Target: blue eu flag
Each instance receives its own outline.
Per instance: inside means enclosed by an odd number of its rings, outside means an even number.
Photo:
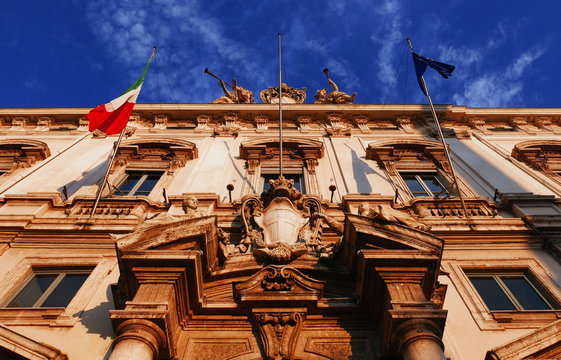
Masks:
[[[421,80],[421,78],[425,71],[426,71],[427,65],[439,72],[439,74],[445,78],[448,78],[452,73],[455,68],[455,66],[436,61],[426,57],[419,55],[415,53],[412,53],[416,73],[418,82],[421,89],[426,96],[427,94]]]

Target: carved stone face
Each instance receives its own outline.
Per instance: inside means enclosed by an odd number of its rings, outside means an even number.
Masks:
[[[195,210],[198,206],[198,201],[196,198],[190,197],[186,199],[185,199],[183,204],[183,208],[184,210],[191,209]]]
[[[362,216],[367,216],[371,209],[368,203],[364,202],[360,204],[358,210],[358,214]]]
[[[324,100],[326,98],[327,94],[327,93],[326,89],[319,89],[316,94],[316,99],[320,100]]]

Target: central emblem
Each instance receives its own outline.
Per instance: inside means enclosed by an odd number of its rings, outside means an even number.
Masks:
[[[312,214],[323,213],[320,200],[316,197],[303,195],[293,187],[293,180],[288,180],[281,176],[276,180],[270,180],[270,188],[259,197],[252,195],[245,197],[242,202],[242,215],[245,229],[241,242],[252,247],[253,255],[277,263],[286,263],[306,253],[320,253],[324,248],[321,244],[322,226],[323,218]]]
[[[265,246],[271,247],[283,243],[283,244],[292,245],[296,243],[298,239],[298,234],[302,228],[308,221],[305,212],[297,210],[289,199],[284,197],[274,199],[263,213],[254,217],[255,222],[263,229],[264,242]]]

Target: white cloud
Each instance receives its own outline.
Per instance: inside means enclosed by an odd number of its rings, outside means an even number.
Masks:
[[[522,99],[524,84],[523,74],[534,62],[543,55],[545,48],[538,47],[522,53],[509,65],[505,69],[490,71],[485,73],[472,80],[467,79],[463,92],[454,94],[453,97],[455,103],[476,107],[491,107],[524,106],[524,100]]]
[[[378,67],[378,78],[383,84],[387,86],[391,85],[395,76],[396,58],[393,56],[399,52],[394,51],[399,45],[404,46],[404,37],[401,29],[403,22],[401,15],[401,7],[399,2],[395,0],[387,0],[376,9],[380,16],[378,18],[379,22],[374,34],[371,35],[371,39],[380,45],[376,63]]]
[[[237,76],[244,87],[244,80],[262,81],[262,67],[255,49],[238,41],[234,34],[223,28],[220,20],[207,15],[196,0],[186,1],[175,0],[139,1],[118,1],[100,0],[88,3],[89,22],[93,33],[107,46],[109,54],[115,54],[116,61],[131,69],[127,79],[132,81],[141,71],[153,46],[158,46],[160,59],[176,97],[180,101],[207,102],[222,95],[220,89],[215,80],[203,74],[204,66],[208,67],[218,75],[222,75],[228,83],[231,76]],[[156,80],[152,68],[151,75],[147,78],[141,98],[150,101],[159,101]],[[161,101],[173,101],[166,83],[164,77],[160,74],[159,84],[162,95],[167,97]]]

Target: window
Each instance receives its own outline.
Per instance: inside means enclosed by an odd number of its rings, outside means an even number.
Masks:
[[[305,183],[302,174],[291,173],[287,174],[283,173],[283,175],[286,179],[295,181],[293,187],[297,190],[304,194],[305,194]],[[262,173],[261,176],[263,185],[262,187],[262,191],[267,191],[270,187],[269,180],[275,180],[279,178],[279,173]]]
[[[496,273],[474,274],[468,274],[469,279],[491,312],[503,310],[507,311],[524,310],[551,310],[559,308],[553,304],[555,303],[541,292],[526,274],[517,272],[511,273]]]
[[[9,308],[18,307],[28,308],[49,307],[66,307],[78,291],[90,274],[91,270],[53,270],[49,271],[35,271],[29,280],[25,282],[23,289],[5,306]]]
[[[148,196],[163,174],[161,171],[127,171],[125,179],[121,183],[114,191],[112,195],[121,196],[132,196],[134,195],[139,196],[141,195]]]
[[[288,137],[283,140],[282,154],[283,164],[283,177],[294,181],[294,188],[304,194],[321,194],[317,177],[316,169],[319,165],[319,159],[323,158],[324,148],[323,143],[320,141],[297,137],[292,138]],[[243,142],[240,146],[240,157],[246,160],[248,187],[242,188],[242,193],[260,193],[269,187],[268,181],[272,179],[278,179],[281,148],[277,138],[260,138]]]
[[[451,194],[443,184],[443,182],[437,173],[429,172],[421,173],[404,172],[399,173],[413,196],[414,197],[424,196],[439,197],[447,197]]]

